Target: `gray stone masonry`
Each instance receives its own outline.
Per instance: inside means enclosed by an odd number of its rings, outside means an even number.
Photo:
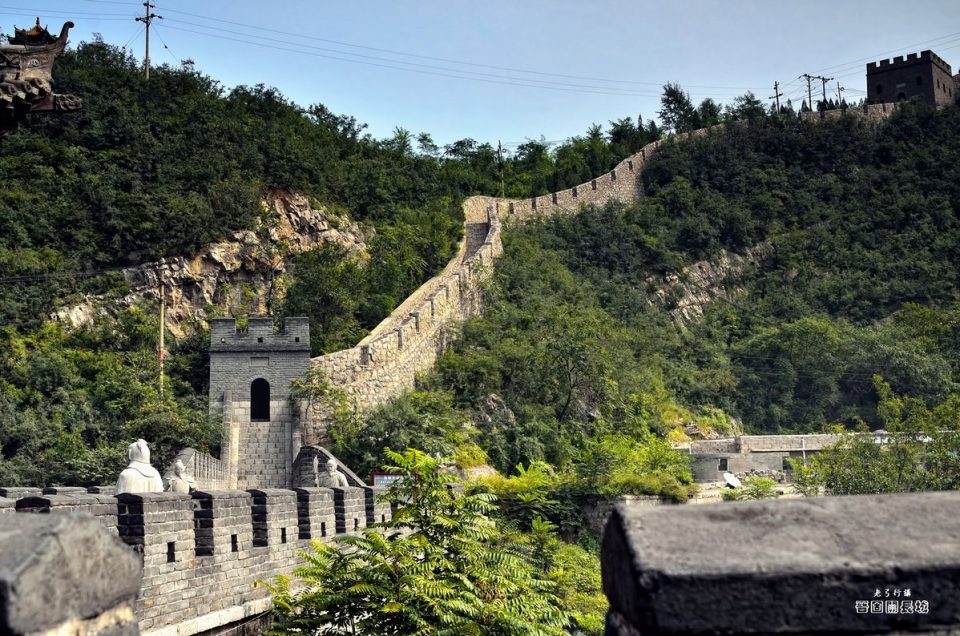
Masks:
[[[42,495],[59,495],[80,494],[84,494],[88,493],[88,487],[46,487],[42,489]]]
[[[359,531],[366,527],[366,504],[364,488],[349,487],[347,488],[331,488],[334,495],[334,503],[336,518],[336,530],[338,534]]]
[[[338,528],[334,490],[323,488],[307,488],[298,490],[260,489],[249,491],[202,491],[187,495],[165,493],[106,495],[83,493],[40,495],[38,490],[18,500],[0,497],[0,512],[5,520],[32,518],[72,518],[70,511],[86,511],[89,522],[114,527],[136,562],[144,565],[141,590],[128,614],[135,615],[141,630],[163,636],[184,636],[248,620],[269,609],[269,591],[255,582],[290,573],[301,563],[297,552],[310,549],[310,539],[332,540]],[[351,532],[366,526],[367,493],[361,488],[339,489],[340,526]],[[374,508],[374,514],[383,515],[390,510]],[[254,530],[261,545],[255,545]],[[97,515],[98,523],[89,514]]]
[[[287,318],[284,330],[275,332],[272,317],[251,317],[246,330],[238,330],[234,319],[211,319],[210,378],[210,411],[222,417],[224,424],[221,457],[226,465],[222,471],[238,487],[287,487],[290,483],[290,473],[293,456],[293,439],[299,412],[290,405],[290,382],[306,373],[310,365],[309,325],[306,318]],[[269,386],[269,415],[264,421],[252,421],[251,406],[253,382],[264,380]]]
[[[41,488],[25,487],[0,487],[0,497],[15,499],[32,495],[39,495],[43,494]]]
[[[193,493],[196,542],[196,557],[216,556],[228,558],[239,558],[239,551],[252,549],[253,545],[252,506],[253,500],[250,493],[239,491],[199,491]],[[231,553],[237,556],[230,557]]]
[[[136,612],[142,629],[147,629],[157,621],[176,618],[181,596],[188,586],[194,557],[194,536],[192,520],[193,502],[188,495],[168,493],[154,493],[134,494],[125,493],[116,496],[118,503],[118,527],[121,538],[143,556],[144,578],[141,590],[136,602]]]
[[[102,524],[113,533],[117,533],[118,507],[117,500],[114,496],[89,494],[84,492],[70,495],[36,495],[22,498],[16,501],[16,512],[54,513],[85,512],[94,516]]]
[[[87,491],[92,494],[112,495],[116,494],[116,485],[109,485],[107,486],[91,486],[87,488]]]
[[[300,541],[314,540],[327,540],[336,533],[336,515],[334,509],[334,501],[332,489],[311,487],[312,488],[296,488],[299,538]]]
[[[252,514],[253,536],[253,545],[259,547],[271,546],[274,557],[287,561],[293,557],[299,533],[299,524],[297,506],[297,495],[294,491],[281,489],[253,489],[248,491],[253,499]]]
[[[24,515],[7,516],[0,528],[0,634],[38,634],[42,633],[134,635],[140,632],[131,606],[142,581],[140,560],[97,521],[86,515]]]
[[[382,496],[390,490],[386,487],[377,487],[367,486],[363,488],[365,497],[366,526],[370,526],[377,524],[384,523],[392,518],[391,505],[387,502],[382,500]]]
[[[868,102],[878,102],[895,103],[901,100],[918,100],[933,106],[944,106],[954,103],[954,83],[950,65],[930,50],[924,50],[919,54],[915,53],[897,57],[892,60],[887,59],[867,64],[866,70],[868,94]]]
[[[640,509],[619,505],[605,528],[601,555],[603,586],[610,603],[606,635],[649,634],[742,634],[783,633],[824,634],[916,633],[936,630],[960,630],[960,491],[894,495],[818,498],[726,503],[697,506],[666,506]],[[857,612],[857,602],[898,600],[898,611]],[[899,612],[901,601],[924,602],[928,612]],[[895,597],[896,590],[911,589],[911,598]]]

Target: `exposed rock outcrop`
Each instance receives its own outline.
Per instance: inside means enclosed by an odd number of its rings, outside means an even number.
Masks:
[[[187,323],[206,320],[210,315],[270,313],[271,305],[283,297],[282,275],[287,269],[288,257],[317,248],[326,243],[337,243],[361,257],[365,257],[370,231],[312,204],[306,196],[276,191],[262,202],[265,212],[255,229],[235,232],[226,240],[209,245],[190,256],[176,256],[122,270],[130,291],[116,300],[92,295],[79,304],[62,308],[50,317],[77,327],[91,322],[99,312],[131,306],[144,299],[159,301],[161,280],[166,284],[167,326],[174,336],[181,336]]]
[[[696,262],[677,273],[668,274],[661,280],[650,280],[659,287],[654,294],[656,301],[663,305],[671,308],[670,312],[674,319],[682,325],[693,321],[701,317],[707,305],[718,300],[731,300],[740,290],[735,281],[741,277],[751,268],[760,264],[773,253],[774,247],[768,240],[751,247],[742,255],[723,250],[717,258]]]

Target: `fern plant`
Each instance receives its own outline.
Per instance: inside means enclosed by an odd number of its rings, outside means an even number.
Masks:
[[[492,494],[465,495],[450,487],[452,478],[439,472],[440,462],[421,451],[388,452],[388,471],[405,475],[392,485],[386,497],[398,507],[391,521],[358,534],[337,536],[330,545],[313,540],[311,551],[302,553],[304,564],[293,573],[303,584],[296,590],[288,577],[277,577],[272,585],[275,618],[274,634],[308,633],[326,636],[454,635],[527,636],[563,635],[571,621],[551,583],[520,550],[502,535],[490,515],[495,511]]]

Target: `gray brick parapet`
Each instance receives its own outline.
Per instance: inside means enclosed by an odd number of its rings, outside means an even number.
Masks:
[[[42,495],[59,495],[80,494],[84,494],[88,493],[88,487],[66,487],[57,486],[53,487],[46,487],[42,489]]]
[[[87,488],[87,492],[93,494],[112,495],[116,494],[116,485],[109,485],[107,486],[91,486]]]
[[[356,487],[349,487],[345,488],[330,488],[334,496],[334,506],[336,517],[336,533],[356,532],[366,527],[366,501],[364,489]]]
[[[147,493],[135,494],[126,493],[115,496],[118,507],[117,526],[121,539],[143,555],[145,567],[153,574],[163,574],[180,563],[180,570],[193,556],[194,549],[193,516],[193,502],[188,495],[168,493]]]
[[[960,491],[876,496],[836,497],[647,508],[617,507],[605,529],[601,558],[604,590],[610,602],[607,636],[646,634],[741,634],[782,633],[826,634],[917,633],[960,628]],[[898,601],[897,612],[869,610],[869,601]],[[901,600],[924,603],[924,611],[899,612]],[[911,590],[911,597],[895,596],[895,590]],[[857,603],[868,603],[866,611],[858,611]]]
[[[137,615],[142,629],[169,621],[176,621],[186,616],[187,602],[185,598],[191,593],[191,579],[195,578],[194,559],[193,503],[189,495],[166,493],[147,493],[143,494],[121,494],[116,496],[118,503],[118,528],[121,538],[142,555],[144,567],[144,580],[136,604]]]
[[[253,499],[250,493],[241,491],[199,491],[193,493],[196,540],[196,557],[218,556],[235,559],[239,558],[239,552],[250,550],[253,546],[253,522],[252,507]]]
[[[118,532],[118,503],[115,497],[107,495],[97,495],[84,493],[65,494],[35,495],[21,498],[15,502],[16,512],[56,513],[85,512],[95,517],[105,527],[113,532]]]
[[[137,635],[139,631],[132,605],[141,583],[141,566],[138,558],[99,523],[87,515],[22,515],[7,515],[0,527],[0,634],[109,634],[113,636]]]
[[[386,487],[378,487],[366,486],[364,487],[366,522],[367,526],[384,523],[392,518],[392,513],[390,503],[383,500],[383,495],[387,493],[389,489]]]
[[[4,498],[0,498],[0,513],[9,512],[15,512],[15,500]]]
[[[294,491],[282,489],[250,489],[253,502],[252,511],[253,539],[254,545],[271,546],[275,555],[290,552],[290,557],[294,552],[299,533],[299,527],[297,507],[297,495]]]
[[[29,487],[0,487],[0,497],[12,499],[16,499],[27,496],[34,495],[39,495],[43,494],[41,488]]]
[[[314,539],[321,540],[327,539],[335,534],[337,526],[334,505],[334,494],[330,488],[296,488],[299,540],[306,541]]]

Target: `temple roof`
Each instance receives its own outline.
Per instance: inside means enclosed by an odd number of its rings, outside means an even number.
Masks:
[[[46,27],[41,26],[39,16],[33,28],[28,30],[15,28],[15,35],[9,41],[10,44],[19,45],[43,45],[50,44],[56,41],[56,37],[50,34]]]

